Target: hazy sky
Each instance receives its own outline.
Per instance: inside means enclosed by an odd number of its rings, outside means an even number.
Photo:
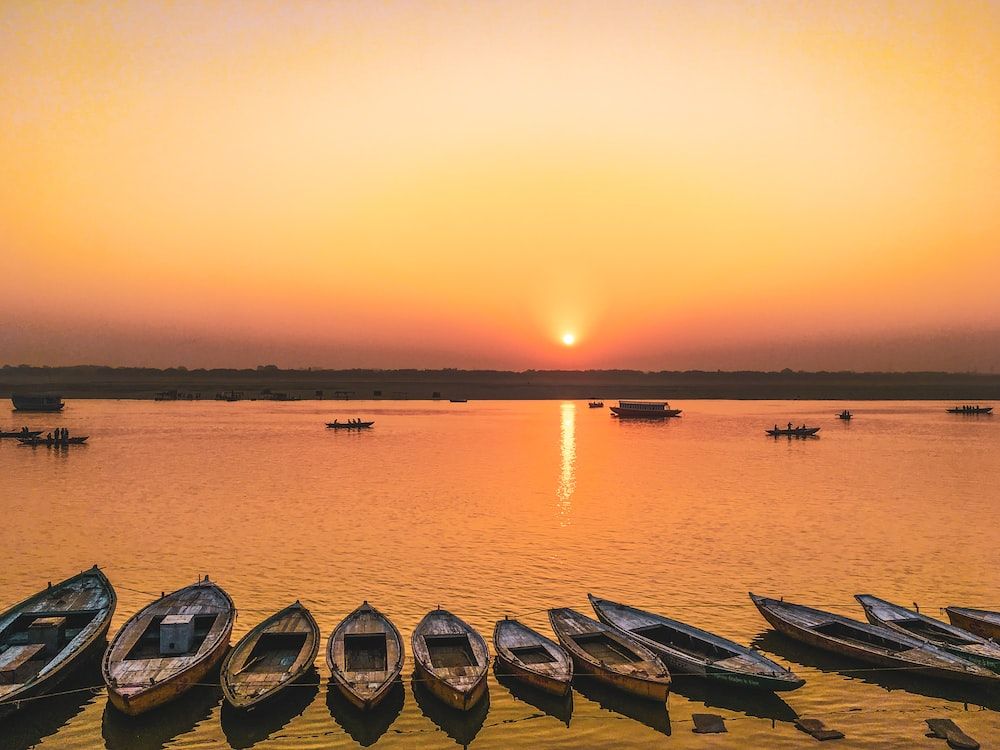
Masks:
[[[978,2],[482,2],[117,3],[3,2],[0,12],[0,363],[68,364],[374,366],[730,368],[991,369],[1000,359],[1000,3]],[[559,342],[568,330],[578,337],[573,348]]]

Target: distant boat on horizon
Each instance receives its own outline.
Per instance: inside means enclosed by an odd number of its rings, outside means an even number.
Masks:
[[[12,394],[11,397],[14,411],[37,412],[59,412],[64,408],[65,404],[60,396],[48,394]]]
[[[840,419],[845,421],[849,421],[853,418],[853,414],[849,410],[845,409],[838,414],[836,416]]]
[[[448,400],[451,403],[467,403],[469,399],[465,398],[452,398]]]
[[[610,407],[611,413],[620,418],[663,419],[680,416],[682,410],[671,408],[668,401],[636,401],[620,400],[619,405]]]
[[[992,414],[993,406],[967,405],[962,405],[964,406],[948,408],[946,413],[965,414]]]

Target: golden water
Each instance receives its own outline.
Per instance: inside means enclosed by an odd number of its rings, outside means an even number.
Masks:
[[[759,647],[809,680],[805,688],[775,698],[677,683],[666,710],[584,686],[568,705],[542,701],[490,675],[488,708],[456,719],[408,680],[387,709],[364,721],[329,694],[321,649],[318,687],[304,687],[267,715],[247,721],[222,708],[219,692],[206,688],[137,721],[109,709],[103,689],[48,700],[0,723],[0,748],[241,748],[454,747],[456,743],[480,747],[812,747],[815,741],[792,726],[795,715],[818,717],[849,735],[838,747],[944,746],[925,737],[924,717],[950,717],[983,742],[1000,737],[1000,698],[934,681],[850,671],[858,666],[796,645],[772,633],[746,597],[749,590],[862,616],[851,595],[866,591],[935,613],[946,604],[1000,608],[1000,418],[947,415],[942,403],[684,402],[684,417],[661,424],[620,422],[582,402],[313,402],[167,403],[72,400],[63,415],[8,415],[1,426],[68,426],[74,434],[91,434],[90,445],[59,451],[0,443],[0,602],[3,608],[95,562],[103,566],[119,592],[113,630],[152,598],[209,574],[232,595],[240,612],[233,638],[297,598],[312,609],[325,635],[365,598],[392,617],[406,639],[424,612],[438,604],[459,614],[489,638],[495,620],[509,613],[548,633],[544,608],[568,605],[587,612],[586,592],[634,603]],[[823,425],[820,440],[796,441],[766,439],[763,429],[790,421]],[[691,713],[707,712],[725,716],[728,735],[693,735]],[[354,416],[376,419],[373,430],[351,434],[324,430],[324,421]],[[843,406],[855,407],[856,419],[847,425],[832,417]],[[89,670],[73,686],[99,685],[97,670]]]

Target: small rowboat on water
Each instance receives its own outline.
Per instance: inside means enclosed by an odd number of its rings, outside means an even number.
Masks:
[[[592,409],[603,408],[604,406],[603,401],[592,401],[588,403],[588,407]]]
[[[455,709],[466,711],[475,706],[485,695],[489,655],[486,643],[480,634],[459,618],[448,611],[439,608],[426,614],[412,634],[411,641],[418,679],[422,679],[429,690],[443,702]]]
[[[364,429],[372,427],[374,420],[370,421],[339,422],[335,420],[334,422],[328,423],[326,424],[327,428],[334,429]]]
[[[980,636],[1000,642],[1000,612],[979,609],[950,606],[944,609],[952,624]]]
[[[853,414],[848,410],[846,409],[836,415],[840,419],[845,421],[849,421],[853,418]]]
[[[844,656],[896,670],[906,670],[932,677],[978,683],[1000,684],[999,674],[947,652],[927,642],[899,632],[808,607],[758,596],[751,593],[750,597],[764,618],[780,633],[811,646]]]
[[[327,663],[338,689],[352,704],[364,710],[372,709],[389,694],[400,675],[404,659],[404,648],[402,639],[396,626],[384,615],[366,601],[339,624],[331,635],[327,651]]]
[[[570,656],[560,645],[516,620],[506,618],[496,623],[493,638],[497,661],[508,674],[543,691],[561,696],[570,693],[573,674],[573,665]]]
[[[773,437],[779,437],[783,436],[792,437],[799,437],[799,438],[815,436],[821,428],[819,427],[800,427],[798,428],[776,428],[766,430],[766,434]]]
[[[14,711],[23,705],[21,701],[50,693],[83,662],[90,656],[100,654],[118,601],[114,588],[102,571],[96,566],[43,590],[0,614],[0,716]]]
[[[946,410],[948,413],[959,414],[991,414],[993,409],[991,406],[967,405],[963,406],[950,408]]]
[[[755,651],[714,634],[656,614],[587,594],[599,619],[606,624],[628,635],[658,655],[672,671],[673,676],[691,675],[726,684],[765,690],[784,691],[796,689],[806,683],[793,673]]]
[[[586,673],[592,678],[641,698],[665,702],[670,691],[670,675],[668,669],[656,654],[644,645],[617,630],[568,608],[549,609],[550,624],[561,644],[571,654],[577,674]]]
[[[296,602],[263,621],[243,637],[223,661],[220,677],[223,692],[227,701],[236,708],[249,711],[272,698],[304,676],[313,665],[319,648],[320,636],[319,628],[311,614],[300,602]]]
[[[940,621],[923,614],[870,595],[855,595],[864,610],[867,618],[872,624],[879,625],[928,641],[958,656],[986,667],[994,671],[1000,672],[1000,645],[955,626]]]
[[[0,438],[35,438],[42,434],[42,430],[33,431],[25,429],[17,431],[0,431]]]
[[[204,580],[159,598],[131,617],[117,633],[105,652],[102,663],[102,671],[111,703],[125,714],[137,715],[155,708],[179,696],[196,684],[205,682],[207,676],[222,659],[229,646],[231,631],[236,618],[236,609],[229,595],[206,576]]]
[[[32,437],[24,437],[18,436],[19,442],[23,445],[36,446],[59,447],[70,445],[84,445],[90,436],[73,436],[65,439],[43,438],[38,436]]]

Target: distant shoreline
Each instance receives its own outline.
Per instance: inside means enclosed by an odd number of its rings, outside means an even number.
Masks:
[[[167,399],[214,400],[218,394],[235,392],[245,398],[280,400],[337,399],[428,400],[432,399],[509,400],[643,398],[647,399],[822,400],[936,400],[981,401],[1000,400],[1000,374],[925,372],[878,373],[781,371],[777,372],[741,372],[597,370],[578,371],[532,370],[519,372],[486,370],[364,370],[285,370],[270,366],[248,369],[116,368],[100,366],[49,367],[9,366],[0,367],[0,397],[8,399],[11,393],[53,393],[69,398]]]

